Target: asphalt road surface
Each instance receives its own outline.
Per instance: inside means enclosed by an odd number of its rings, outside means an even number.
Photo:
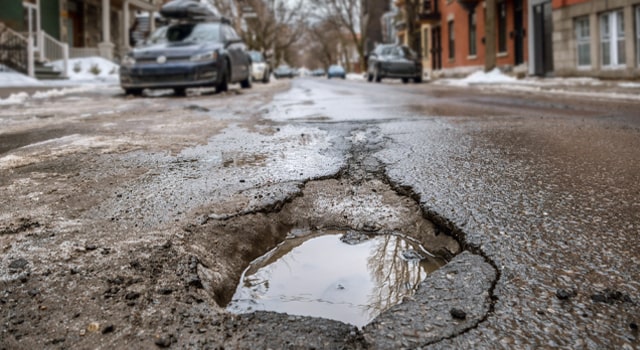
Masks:
[[[508,92],[486,87],[459,87],[299,78],[221,94],[196,89],[183,99],[161,91],[141,98],[125,97],[117,87],[103,87],[2,106],[0,121],[0,348],[345,348],[366,349],[431,348],[637,348],[640,317],[640,105],[636,102],[595,97],[587,98],[555,93]],[[237,315],[224,310],[247,263],[276,247],[294,228],[351,230],[368,234],[402,233],[423,243],[448,263],[425,278],[416,292],[360,328],[337,321],[263,311]]]

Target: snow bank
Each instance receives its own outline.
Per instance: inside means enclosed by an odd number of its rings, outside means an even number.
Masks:
[[[359,81],[365,80],[365,76],[363,74],[357,73],[349,73],[346,75],[346,79],[351,80],[361,80]]]
[[[11,94],[8,98],[4,99],[0,99],[0,106],[2,105],[21,104],[26,100],[29,98],[29,94],[25,92],[18,92],[20,93]]]
[[[0,87],[16,87],[35,86],[39,86],[44,85],[36,79],[30,77],[19,73],[13,72],[0,72]]]
[[[90,57],[86,58],[69,59],[68,63],[68,68],[69,80],[73,81],[106,82],[118,83],[119,79],[119,65],[100,57]],[[64,61],[60,60],[51,62],[49,65],[61,71],[63,70]]]
[[[442,79],[437,82],[448,85],[461,86],[467,86],[475,84],[500,84],[519,83],[518,79],[503,74],[497,67],[489,72],[479,71],[473,73],[462,79]]]

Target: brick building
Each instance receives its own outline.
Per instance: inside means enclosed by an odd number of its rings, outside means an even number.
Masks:
[[[485,68],[487,60],[486,43],[487,2],[483,0],[420,0],[415,17],[407,9],[407,3],[412,0],[400,0],[395,3],[405,10],[400,21],[399,42],[409,44],[411,34],[405,29],[411,17],[419,22],[420,49],[418,50],[422,58],[425,78],[444,76],[457,76]],[[526,36],[529,19],[525,0],[496,0],[493,19],[495,52],[491,53],[495,58],[496,65],[506,71],[526,72],[529,55],[529,43]]]

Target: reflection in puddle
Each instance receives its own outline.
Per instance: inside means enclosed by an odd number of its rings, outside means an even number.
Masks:
[[[227,310],[236,313],[243,313],[263,310],[332,319],[359,326],[365,325],[380,313],[401,301],[404,296],[412,295],[426,275],[445,264],[443,260],[429,257],[420,245],[395,235],[381,235],[359,240],[350,239],[348,244],[340,240],[342,235],[335,232],[322,232],[311,235],[288,239],[276,248],[251,264],[245,272]]]

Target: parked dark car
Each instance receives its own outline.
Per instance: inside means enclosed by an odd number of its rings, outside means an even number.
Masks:
[[[328,70],[327,73],[327,78],[330,79],[335,77],[336,78],[340,78],[345,79],[346,77],[346,73],[343,67],[339,65],[331,65]]]
[[[273,73],[276,78],[292,78],[295,76],[295,72],[292,68],[287,65],[280,65],[275,69]]]
[[[122,61],[120,71],[120,83],[126,94],[141,95],[144,89],[160,89],[171,88],[179,95],[184,95],[187,88],[213,86],[218,92],[227,91],[229,83],[240,83],[242,88],[251,88],[251,60],[244,44],[228,20],[214,14],[204,15],[205,10],[192,1],[173,1],[164,6],[173,5],[172,11],[160,12],[165,16],[174,14],[179,21],[157,29],[143,45],[126,54]],[[176,3],[190,5],[183,11],[176,11]],[[190,12],[197,15],[190,16]]]
[[[369,82],[374,81],[379,82],[384,78],[392,78],[401,79],[405,84],[411,79],[416,83],[422,82],[422,64],[415,52],[406,46],[398,45],[379,45],[369,54],[368,61],[368,66],[367,77]]]

